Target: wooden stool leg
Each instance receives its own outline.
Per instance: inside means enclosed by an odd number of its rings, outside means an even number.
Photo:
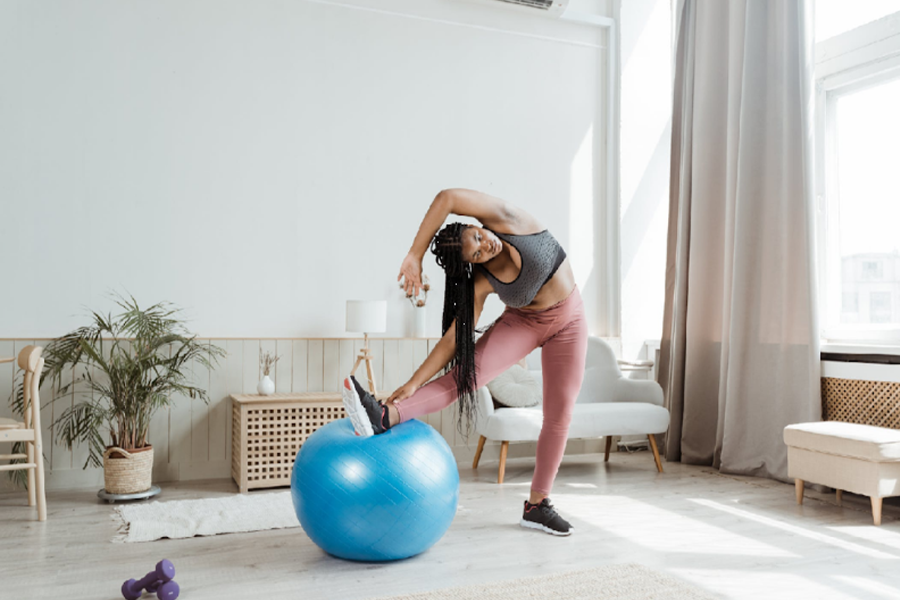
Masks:
[[[485,436],[481,435],[479,440],[472,467],[473,469],[477,469],[482,453],[486,440]]]
[[[377,395],[378,393],[376,386],[376,384],[373,367],[372,366],[372,359],[371,355],[367,355],[365,362],[366,362],[366,366],[370,391],[371,395]]]
[[[838,507],[842,507],[842,490],[840,489],[836,489],[836,503]]]
[[[882,507],[882,498],[873,496],[871,498],[872,510],[874,523],[877,527],[881,525]]]
[[[606,440],[605,451],[605,455],[604,462],[608,462],[610,453],[613,436],[607,436]]]
[[[802,479],[795,478],[795,484],[796,500],[798,505],[802,504],[803,500],[804,483]]]
[[[505,464],[507,456],[509,441],[503,441],[501,446],[500,455],[500,460],[498,480],[498,484],[502,484],[504,479],[505,471]]]
[[[656,465],[659,473],[663,473],[663,468],[661,462],[661,460],[658,449],[654,434],[649,434],[648,437],[653,454]]]

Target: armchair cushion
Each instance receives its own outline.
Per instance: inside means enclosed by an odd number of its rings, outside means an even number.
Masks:
[[[531,374],[519,364],[515,364],[486,385],[492,397],[499,403],[508,407],[524,408],[538,405],[541,400],[541,387]]]

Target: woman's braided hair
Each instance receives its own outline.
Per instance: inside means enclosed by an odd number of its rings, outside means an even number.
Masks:
[[[462,223],[451,223],[438,232],[432,241],[431,250],[436,257],[436,263],[444,269],[446,282],[445,287],[442,326],[442,334],[446,334],[452,324],[456,320],[456,353],[447,368],[455,370],[455,377],[458,399],[458,428],[461,434],[467,435],[476,416],[476,391],[474,323],[474,276],[472,264],[462,258],[462,234],[468,227]]]

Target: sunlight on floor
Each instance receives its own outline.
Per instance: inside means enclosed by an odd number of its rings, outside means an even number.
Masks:
[[[689,499],[690,502],[737,516],[783,530],[791,533],[874,558],[890,560],[897,560],[899,557],[854,543],[846,541],[805,528],[736,508],[717,502],[705,499]]]
[[[598,489],[598,485],[587,483],[567,483],[562,486],[567,487],[581,489]]]
[[[753,571],[752,577],[748,577],[748,570],[696,569],[667,569],[668,573],[709,590],[743,598],[762,598],[800,600],[814,599],[819,600],[870,600],[870,596],[843,593],[835,590],[834,586],[826,582],[821,582],[821,572],[813,570],[808,576],[788,573],[774,573],[767,571]]]
[[[900,598],[900,591],[894,587],[877,582],[867,578],[855,576],[834,575],[833,579],[866,592],[863,597],[867,598],[880,598],[896,600]]]
[[[838,533],[881,545],[893,549],[900,550],[900,533],[884,527],[878,527],[870,524],[866,526],[833,526],[825,528]]]
[[[709,511],[693,510],[679,500],[674,500],[680,505],[671,510],[665,510],[629,497],[601,495],[561,494],[556,503],[567,515],[617,535],[628,542],[659,550],[661,541],[665,540],[665,553],[701,553],[705,555],[721,555],[795,558],[799,556],[778,547],[730,531],[726,528],[709,524]]]

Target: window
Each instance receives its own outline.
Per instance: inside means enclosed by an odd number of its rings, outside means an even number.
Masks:
[[[817,179],[820,281],[819,296],[824,338],[829,341],[871,341],[900,346],[900,107],[900,0],[853,3],[851,10],[846,2],[816,1],[817,36],[829,38],[816,44],[817,136]],[[897,297],[898,310],[893,309]]]
[[[880,279],[882,275],[881,274],[881,263],[876,261],[865,261],[862,263],[863,271],[863,279]]]
[[[888,323],[892,322],[891,305],[891,292],[879,291],[874,291],[869,294],[870,301],[869,320],[872,323]]]

